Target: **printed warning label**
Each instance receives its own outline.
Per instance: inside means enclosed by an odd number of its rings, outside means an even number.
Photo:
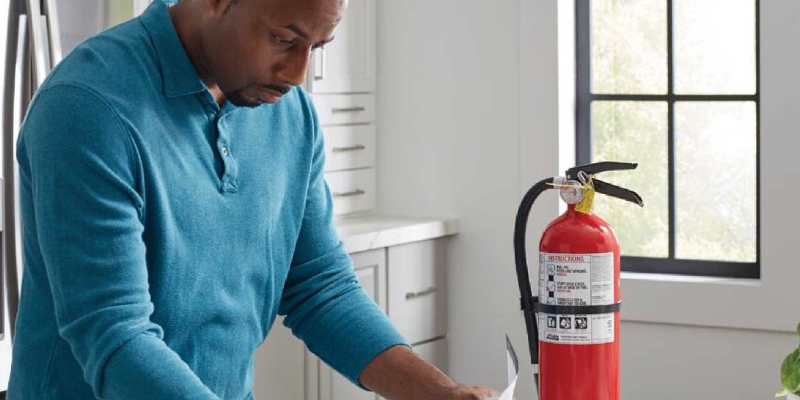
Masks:
[[[540,253],[539,298],[541,302],[552,305],[571,306],[609,305],[614,303],[614,253],[580,254],[564,254]],[[591,315],[562,315],[539,313],[540,340],[553,343],[580,344],[590,344],[614,342],[614,313]]]
[[[613,313],[592,315],[560,315],[543,313],[539,313],[540,340],[546,342],[552,343],[575,344],[595,344],[610,343],[614,341],[615,321]]]

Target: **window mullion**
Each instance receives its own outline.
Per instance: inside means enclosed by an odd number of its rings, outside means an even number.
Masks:
[[[756,91],[755,95],[756,113],[756,250],[757,278],[760,278],[761,246],[761,216],[760,212],[761,208],[761,202],[760,198],[761,190],[761,155],[760,144],[761,131],[760,92],[761,94],[760,65],[760,0],[755,0],[756,9],[755,14],[756,19],[755,23],[756,67]]]
[[[675,156],[674,133],[675,129],[674,98],[674,75],[673,70],[674,66],[673,43],[673,0],[667,0],[667,58],[668,90],[667,94],[670,99],[668,102],[668,198],[668,219],[669,223],[668,232],[669,248],[668,259],[675,259],[676,227],[676,221],[675,198],[676,194],[675,185]]]
[[[578,28],[576,36],[576,52],[577,60],[576,64],[577,86],[577,119],[576,123],[577,133],[576,159],[578,165],[591,162],[592,145],[591,140],[591,61],[590,38],[591,32],[590,1],[576,0],[576,24]]]

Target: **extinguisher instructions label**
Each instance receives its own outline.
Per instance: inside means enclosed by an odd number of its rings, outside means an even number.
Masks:
[[[614,260],[613,253],[604,253],[591,256],[591,279],[592,291],[591,298],[592,302],[591,305],[606,305],[613,304],[614,300]]]
[[[614,253],[581,254],[566,254],[540,253],[539,298],[544,304],[570,306],[609,305],[614,303]],[[577,344],[591,344],[614,342],[614,313],[591,315],[567,315],[539,313],[540,340],[552,343]]]

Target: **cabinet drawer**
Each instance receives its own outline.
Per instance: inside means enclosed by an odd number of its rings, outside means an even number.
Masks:
[[[375,121],[375,94],[364,94],[322,95],[316,94],[312,96],[315,107],[322,125],[341,124],[369,123]]]
[[[359,168],[370,167],[374,166],[376,153],[375,146],[375,139],[376,131],[374,123],[369,125],[334,126],[324,127],[326,161],[325,171],[334,171]]]
[[[334,215],[339,215],[375,209],[375,170],[371,168],[357,170],[325,173],[325,178],[333,195],[334,207]]]
[[[389,317],[408,341],[412,344],[440,337],[446,334],[447,322],[446,309],[445,240],[438,239],[412,243],[388,248],[388,271]]]
[[[447,338],[443,338],[415,346],[413,346],[413,349],[420,357],[429,362],[438,368],[447,375],[448,371],[447,344]]]

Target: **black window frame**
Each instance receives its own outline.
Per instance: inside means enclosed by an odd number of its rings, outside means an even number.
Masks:
[[[591,88],[591,0],[575,0],[576,29],[576,159],[579,165],[591,162],[591,103],[596,100],[627,101],[651,101],[666,102],[668,106],[668,139],[669,251],[668,258],[658,258],[622,256],[622,271],[649,273],[736,278],[760,279],[761,273],[760,163],[760,0],[755,0],[755,35],[756,89],[754,95],[679,95],[674,93],[673,60],[673,0],[662,0],[667,2],[667,61],[668,89],[666,94],[661,95],[639,94],[591,94]],[[752,263],[675,259],[675,188],[674,107],[676,101],[720,102],[731,101],[754,101],[756,108],[756,261]]]

